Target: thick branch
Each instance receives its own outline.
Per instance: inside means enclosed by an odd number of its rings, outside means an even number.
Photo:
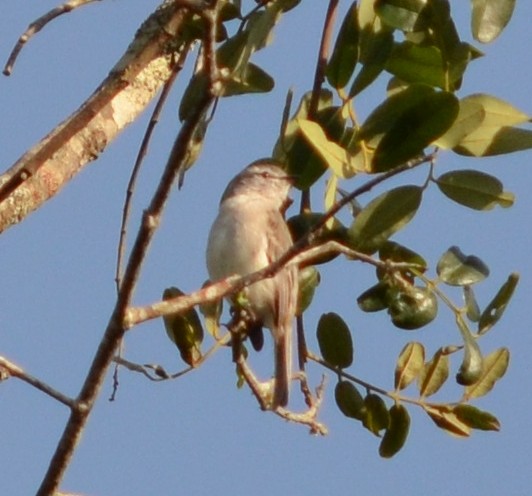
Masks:
[[[34,147],[22,156],[0,179],[0,232],[20,221],[54,195],[89,162],[95,159],[121,131],[138,117],[170,75],[176,59],[175,54],[179,49],[178,34],[188,12],[171,1],[162,6],[148,18],[139,30],[129,48],[104,81],[81,107]]]

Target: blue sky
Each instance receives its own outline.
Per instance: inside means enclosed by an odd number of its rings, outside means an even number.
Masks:
[[[491,268],[491,277],[478,288],[478,297],[485,305],[511,271],[520,271],[522,279],[514,300],[500,324],[480,342],[484,353],[507,345],[513,354],[509,371],[492,393],[474,404],[497,415],[503,426],[500,433],[475,432],[469,440],[454,439],[435,427],[425,415],[411,408],[412,428],[406,447],[392,461],[378,458],[378,439],[340,414],[333,402],[334,379],[329,375],[326,401],[320,416],[331,432],[326,438],[313,438],[302,428],[260,411],[247,389],[237,390],[229,352],[220,352],[197,371],[176,381],[155,384],[123,370],[116,402],[107,402],[111,389],[108,381],[65,478],[63,489],[90,495],[203,494],[239,495],[390,494],[398,495],[499,494],[518,496],[528,494],[531,480],[529,456],[532,446],[529,422],[532,399],[530,309],[532,290],[530,152],[479,161],[446,153],[441,156],[436,169],[477,168],[498,176],[517,199],[514,208],[479,214],[454,205],[433,188],[426,192],[420,214],[396,239],[423,253],[432,266],[451,244],[481,257]],[[126,183],[147,121],[147,112],[55,198],[34,214],[1,236],[0,353],[69,395],[76,395],[113,307],[115,253]],[[325,2],[306,1],[283,19],[272,46],[254,59],[276,78],[276,88],[268,95],[224,100],[219,107],[198,165],[188,173],[184,188],[173,195],[145,265],[134,303],[143,304],[157,300],[166,286],[175,285],[188,292],[199,287],[207,277],[202,253],[222,190],[229,179],[250,161],[269,154],[276,138],[286,89],[293,87],[297,97],[310,88]],[[0,78],[0,155],[3,170],[84,101],[124,50],[136,29],[158,2],[109,0],[93,4],[56,21],[27,43],[10,78]],[[315,349],[314,329],[321,312],[338,311],[354,331],[356,354],[352,374],[391,390],[395,358],[407,340],[421,340],[432,354],[439,345],[459,341],[450,316],[443,310],[435,324],[412,334],[393,328],[385,315],[364,315],[356,308],[355,297],[373,282],[373,270],[364,266],[339,262],[324,272],[315,303],[305,318],[311,346]],[[31,495],[39,484],[68,414],[65,408],[17,380],[0,384],[0,494]],[[532,3],[520,0],[511,24],[495,44],[482,47],[487,56],[473,63],[459,95],[483,92],[496,95],[531,113],[530,25]],[[150,149],[135,198],[134,219],[129,231],[131,240],[177,130],[177,105],[187,74],[174,90]],[[125,344],[126,358],[143,363],[159,363],[172,371],[182,368],[177,352],[166,338],[161,321],[153,321],[130,331]],[[4,0],[0,25],[0,60],[6,60],[14,42],[30,22],[56,4],[52,1],[24,2]],[[452,2],[462,34],[468,40],[468,2]],[[380,86],[356,105],[363,116],[383,97]],[[263,375],[271,370],[271,356],[268,351],[252,358]],[[414,173],[393,184],[419,184],[423,177]],[[449,385],[439,398],[457,399],[458,390]],[[312,380],[318,382],[322,371],[313,367]],[[319,209],[321,191],[313,199]]]

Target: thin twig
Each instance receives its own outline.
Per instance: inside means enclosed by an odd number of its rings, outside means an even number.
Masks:
[[[37,378],[27,373],[21,368],[3,357],[0,357],[0,378],[6,374],[11,377],[15,377],[23,381],[56,400],[73,410],[78,406],[74,399],[68,397]]]
[[[85,5],[99,0],[70,0],[54,8],[30,24],[24,33],[20,36],[13,49],[3,70],[3,74],[7,76],[11,74],[15,62],[23,46],[36,34],[41,30],[50,22],[61,15],[65,14]]]
[[[325,17],[316,66],[313,86],[311,98],[309,104],[308,113],[308,117],[311,121],[316,118],[318,108],[320,99],[322,86],[325,76],[325,69],[327,62],[330,44],[333,32],[334,24],[337,12],[338,0],[330,0]],[[307,189],[301,192],[300,212],[311,211],[310,191]]]
[[[138,175],[143,161],[147,153],[149,144],[154,130],[159,121],[160,114],[172,87],[179,73],[183,67],[184,61],[188,52],[188,47],[184,47],[180,54],[179,58],[173,69],[170,77],[161,90],[161,94],[156,104],[149,122],[137,155],[127,187],[124,205],[119,238],[116,269],[115,279],[117,290],[119,292],[122,269],[122,262],[125,250],[125,240],[127,225],[130,213],[131,201],[134,191]]]

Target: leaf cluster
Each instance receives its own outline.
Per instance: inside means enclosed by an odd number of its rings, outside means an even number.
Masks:
[[[450,247],[432,267],[418,251],[393,241],[393,237],[410,223],[420,209],[427,188],[434,188],[462,207],[480,211],[512,207],[515,198],[496,177],[481,170],[463,169],[439,173],[437,163],[445,150],[463,156],[483,157],[506,154],[532,148],[531,116],[495,96],[480,93],[457,96],[471,64],[483,56],[482,50],[463,40],[454,22],[449,0],[362,0],[351,3],[341,23],[330,54],[322,68],[326,81],[303,94],[294,112],[287,102],[281,132],[271,154],[294,179],[295,185],[304,195],[326,175],[323,209],[312,210],[309,204],[288,221],[294,242],[316,247],[333,240],[350,251],[350,261],[370,262],[376,267],[374,284],[361,292],[356,301],[363,312],[386,312],[395,328],[411,331],[433,324],[442,305],[453,314],[460,343],[442,346],[427,360],[424,346],[416,341],[406,344],[396,363],[394,390],[389,392],[356,378],[345,371],[354,361],[353,335],[341,317],[334,313],[323,313],[316,330],[322,357],[319,361],[339,374],[334,396],[341,413],[358,421],[375,435],[382,436],[379,452],[384,457],[393,456],[405,444],[411,422],[406,404],[419,405],[440,428],[459,436],[468,436],[472,429],[498,430],[497,418],[472,406],[469,401],[488,393],[507,370],[510,353],[503,347],[484,356],[478,341],[499,322],[516,288],[518,276],[512,273],[483,309],[475,297],[474,287],[489,276],[488,266],[477,256],[464,254],[458,247]],[[251,61],[253,55],[267,45],[281,16],[298,5],[299,1],[275,0],[263,3],[246,16],[242,15],[240,1],[226,1],[217,38],[216,65],[219,71],[219,98],[272,90],[275,79]],[[510,20],[515,1],[472,0],[471,5],[471,32],[477,43],[490,43],[496,39]],[[300,266],[298,316],[311,305],[321,278],[318,265],[330,262],[339,254],[328,252]],[[191,316],[172,325],[171,336],[185,361],[192,366],[199,355],[199,318]],[[423,183],[397,185],[361,203],[360,197],[391,176],[425,164],[427,171]],[[462,354],[455,381],[464,391],[459,401],[438,403],[428,400],[449,380],[451,355]],[[185,120],[208,81],[207,68],[199,66],[195,72],[181,102],[180,117]],[[378,79],[386,79],[386,93],[365,118],[357,114],[356,103]],[[215,338],[220,309],[204,310],[208,328]],[[404,388],[416,382],[418,397],[403,397]],[[463,301],[458,305],[445,293],[458,287]],[[345,191],[345,185],[362,179],[366,181],[350,194]],[[338,216],[339,205],[350,207],[348,222]],[[239,26],[232,35],[229,28],[235,21]]]

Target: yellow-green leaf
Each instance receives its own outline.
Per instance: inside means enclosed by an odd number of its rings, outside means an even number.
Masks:
[[[452,435],[460,437],[469,437],[471,430],[470,426],[459,418],[453,410],[452,405],[432,405],[426,404],[422,407],[436,425]]]
[[[299,288],[297,310],[296,315],[301,315],[308,307],[311,303],[313,299],[315,291],[320,282],[320,275],[318,270],[312,266],[302,268],[298,272],[298,278],[299,282],[298,287]]]
[[[499,36],[499,35],[511,19],[515,6],[515,0],[471,0],[473,9],[472,11],[471,28],[474,38],[481,43],[489,43]]]
[[[496,350],[484,358],[484,365],[482,374],[478,381],[472,385],[466,387],[464,393],[464,397],[465,401],[475,398],[481,397],[488,393],[494,386],[496,382],[504,376],[508,367],[510,355],[509,350],[505,348],[501,348]]]
[[[196,310],[193,308],[183,313],[175,315],[167,315],[163,317],[165,328],[169,338],[175,343],[180,353],[182,359],[189,365],[194,367],[201,358],[201,345],[203,338],[203,330]],[[178,288],[172,287],[166,289],[163,294],[164,300],[184,295]]]
[[[434,355],[432,359],[424,365],[418,377],[418,384],[420,395],[424,397],[433,395],[438,391],[448,378],[449,372],[449,359],[448,355],[443,353],[442,350],[438,350]]]
[[[395,387],[397,390],[401,390],[405,388],[417,378],[423,368],[425,359],[425,350],[422,344],[417,342],[410,342],[405,345],[398,358],[395,373]]]

